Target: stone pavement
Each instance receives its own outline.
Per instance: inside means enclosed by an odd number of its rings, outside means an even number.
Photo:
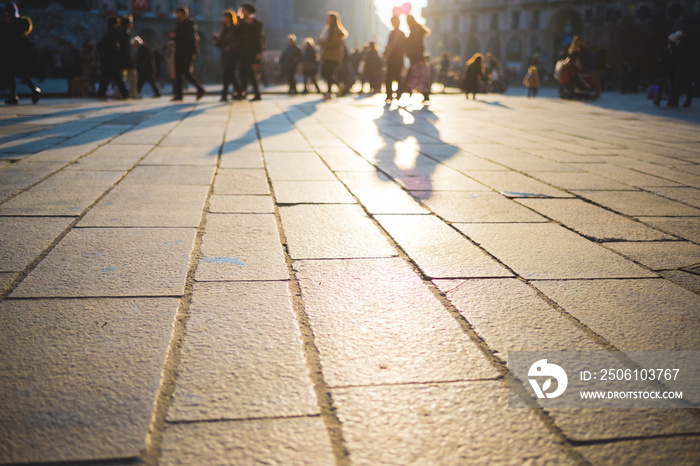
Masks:
[[[317,96],[275,96],[256,103],[221,104],[213,97],[176,104],[152,99],[124,103],[44,99],[40,104],[0,108],[0,463],[197,464],[698,464],[700,460],[700,415],[687,409],[516,409],[507,407],[507,353],[520,350],[700,350],[700,111],[655,108],[641,97],[610,94],[594,105],[548,98],[526,99],[517,93],[468,101],[460,95],[435,95],[429,107],[413,101],[387,107],[380,96],[321,101]]]

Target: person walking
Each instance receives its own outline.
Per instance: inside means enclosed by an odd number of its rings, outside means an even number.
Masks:
[[[281,54],[280,63],[282,74],[289,86],[288,94],[297,94],[296,72],[302,59],[302,49],[298,46],[296,37],[293,33],[287,36],[288,41],[288,45]]]
[[[667,105],[671,107],[678,107],[681,95],[686,94],[686,98],[683,107],[687,108],[691,106],[692,102],[693,80],[692,82],[693,68],[693,61],[695,56],[689,28],[686,28],[671,35],[674,39],[673,55],[672,53],[675,74],[671,94]]]
[[[413,15],[408,15],[406,19],[409,30],[409,34],[406,43],[406,54],[409,59],[410,66],[409,70],[404,79],[399,94],[399,98],[409,89],[409,85],[411,78],[411,74],[417,72],[414,67],[425,66],[424,45],[424,38],[430,35],[431,30],[417,22]],[[422,91],[425,101],[429,101],[430,91]]]
[[[363,57],[364,66],[360,77],[362,86],[360,92],[364,93],[364,84],[365,82],[369,83],[370,89],[370,93],[373,94],[380,92],[381,86],[382,61],[380,57],[376,43],[371,41],[366,45]]]
[[[100,56],[100,82],[96,97],[100,100],[106,99],[106,92],[108,86],[112,81],[120,94],[119,98],[127,98],[128,92],[123,81],[122,72],[120,64],[120,19],[117,17],[109,17],[107,21],[108,30],[98,43],[98,49]]]
[[[385,84],[386,98],[386,102],[389,103],[394,99],[395,95],[393,88],[393,83],[397,82],[397,91],[400,91],[401,81],[401,76],[403,72],[406,36],[400,29],[400,19],[398,15],[391,18],[391,24],[393,28],[389,35],[383,55],[386,62]]]
[[[222,27],[220,32],[214,35],[214,42],[221,52],[221,63],[223,75],[222,77],[223,85],[220,101],[224,102],[228,100],[229,92],[229,86],[231,86],[234,99],[241,97],[241,87],[236,75],[237,69],[236,50],[238,42],[236,27],[238,20],[237,16],[233,10],[226,10],[222,16]]]
[[[132,34],[134,29],[133,16],[125,16],[121,18],[121,27],[119,36],[120,46],[120,62],[121,68],[126,75],[126,81],[128,84],[129,97],[133,99],[137,99],[141,97],[137,91],[138,83],[138,79],[135,61],[135,47],[132,41]]]
[[[149,83],[156,98],[160,97],[161,93],[156,80],[156,66],[154,56],[149,46],[138,36],[133,39],[136,49],[136,55],[135,62],[138,79],[137,84],[137,93],[140,94],[144,84]]]
[[[308,83],[312,84],[315,86],[317,93],[321,94],[321,91],[316,78],[318,71],[319,64],[317,51],[313,39],[309,37],[304,40],[304,43],[302,55],[302,69],[304,84],[303,94],[308,94]]]
[[[472,56],[472,58],[467,62],[461,83],[461,88],[465,93],[468,100],[470,93],[475,101],[476,95],[480,90],[480,81],[484,79],[485,75],[484,59],[482,54],[477,53]]]
[[[261,100],[259,85],[256,74],[256,68],[259,68],[262,60],[263,42],[263,24],[255,17],[256,9],[252,4],[246,3],[239,8],[239,15],[241,19],[237,26],[238,38],[238,45],[240,64],[240,70],[241,88],[243,92],[247,92],[249,85],[252,85],[254,94],[252,101],[257,101]]]
[[[321,58],[321,75],[327,84],[327,93],[323,96],[330,99],[333,83],[337,86],[341,94],[343,90],[337,82],[335,76],[339,66],[343,60],[344,46],[344,40],[348,37],[348,33],[343,27],[338,13],[334,11],[330,11],[327,16],[326,24],[318,40],[319,45],[322,47]]]
[[[16,89],[16,79],[18,78],[31,89],[32,96],[32,102],[35,103],[39,100],[41,91],[30,78],[27,71],[31,48],[27,35],[32,32],[33,26],[31,19],[25,16],[20,16],[17,6],[14,2],[8,2],[3,9],[3,18],[0,24],[0,63],[7,80],[9,89],[9,96],[4,102],[9,105],[16,105],[19,101]]]
[[[198,35],[196,26],[193,20],[189,19],[189,10],[185,7],[178,7],[174,13],[176,17],[177,23],[174,40],[175,44],[175,74],[173,90],[173,101],[179,101],[183,100],[183,79],[186,79],[196,86],[197,91],[195,99],[199,100],[204,96],[206,92],[196,77],[192,72],[192,64],[198,52]]]
[[[95,86],[97,82],[97,73],[99,61],[100,58],[95,44],[90,38],[84,41],[81,54],[82,64],[82,73],[86,81],[89,95],[93,95],[95,91]]]
[[[531,65],[528,69],[527,73],[523,80],[523,85],[527,88],[528,92],[528,98],[532,97],[533,99],[537,95],[539,88],[539,79],[538,70],[535,65]]]

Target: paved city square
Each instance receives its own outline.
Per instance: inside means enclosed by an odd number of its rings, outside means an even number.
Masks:
[[[508,354],[514,351],[700,351],[700,109],[656,108],[642,96],[607,94],[593,105],[545,96],[529,100],[519,92],[467,100],[462,94],[434,95],[428,106],[415,97],[385,106],[382,95],[323,100],[318,96],[265,95],[262,102],[220,103],[215,95],[173,103],[165,98],[123,102],[57,99],[0,108],[0,458],[1,464],[105,461],[109,464],[449,464],[700,464],[700,415],[695,409],[520,409],[508,407]]]

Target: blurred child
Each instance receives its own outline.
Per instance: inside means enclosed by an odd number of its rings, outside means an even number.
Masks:
[[[537,95],[539,87],[539,83],[538,70],[536,66],[533,65],[528,68],[528,72],[523,80],[523,84],[528,90],[528,98],[532,97],[533,99]]]

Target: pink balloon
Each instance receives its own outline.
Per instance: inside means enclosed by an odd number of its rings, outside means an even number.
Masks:
[[[393,16],[400,16],[402,12],[401,7],[397,7],[399,6],[393,8]]]
[[[411,11],[412,7],[411,3],[405,2],[401,7],[401,12],[406,15],[409,15]]]

